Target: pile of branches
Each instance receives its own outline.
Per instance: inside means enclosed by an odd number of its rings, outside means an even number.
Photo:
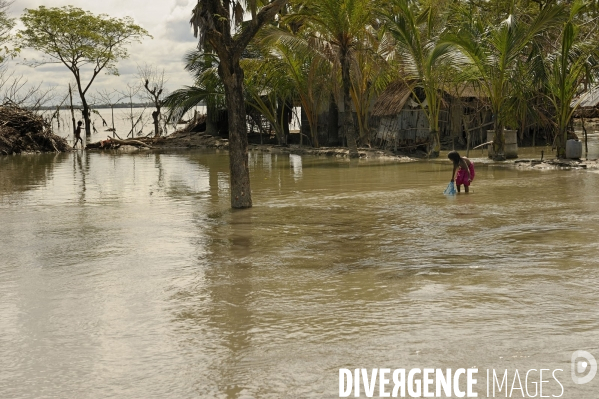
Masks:
[[[129,139],[123,140],[109,137],[105,140],[93,143],[86,144],[86,149],[99,149],[104,150],[113,149],[117,149],[124,145],[133,146],[139,148],[146,148],[151,149],[152,147],[146,143],[136,139]]]
[[[5,155],[26,152],[60,152],[72,150],[67,140],[52,133],[51,125],[40,116],[32,112],[11,103],[0,105],[0,154]]]

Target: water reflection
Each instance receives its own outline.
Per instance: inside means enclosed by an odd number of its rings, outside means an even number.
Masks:
[[[7,156],[0,156],[0,196],[12,194],[38,188],[39,186],[47,184],[48,181],[52,179],[54,169],[69,158],[68,154],[61,153],[57,154],[50,154],[21,155]]]
[[[290,153],[289,158],[290,165],[292,169],[294,178],[296,181],[302,178],[302,160],[301,156],[295,154],[291,154]]]

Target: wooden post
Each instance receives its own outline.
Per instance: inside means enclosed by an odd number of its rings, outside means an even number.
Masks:
[[[74,112],[72,96],[72,89],[70,83],[69,84],[69,90],[70,106],[70,110],[72,118],[73,133],[73,137],[74,135],[76,127],[76,122]]]
[[[468,116],[464,115],[464,125],[466,132],[467,137],[466,138],[467,140],[466,157],[469,157],[470,144],[471,138],[471,132],[470,130],[471,120],[470,116]]]
[[[582,128],[584,133],[585,151],[585,157],[588,161],[588,140],[587,131],[585,127],[584,121],[584,117],[581,117]]]
[[[113,134],[113,138],[115,137],[116,133],[115,127],[114,124],[114,104],[112,104],[111,107],[112,126]]]

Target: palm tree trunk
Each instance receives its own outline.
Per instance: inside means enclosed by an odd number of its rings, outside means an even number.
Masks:
[[[558,136],[556,144],[557,152],[557,157],[560,158],[566,158],[566,154],[567,132],[567,127],[563,127],[558,130]]]
[[[504,156],[505,146],[505,139],[503,130],[503,126],[496,120],[495,125],[495,132],[493,142],[493,149],[494,153],[493,160],[505,160],[505,154]]]
[[[247,149],[248,145],[246,121],[246,114],[243,90],[243,71],[240,66],[238,61],[234,61],[227,63],[221,56],[221,62],[219,68],[219,73],[224,84],[226,101],[228,111],[229,131],[230,182],[231,204],[232,208],[248,208],[252,206],[248,160],[248,154]]]
[[[338,121],[339,114],[337,105],[334,98],[333,94],[331,94],[331,98],[329,103],[328,120],[328,141],[326,145],[338,145],[339,142]]]
[[[292,117],[292,109],[289,100],[279,98],[277,101],[278,108],[277,113],[281,118],[282,132],[281,136],[279,139],[279,145],[287,145],[287,139],[290,133],[289,130],[289,125],[291,121]]]
[[[350,59],[345,48],[341,53],[342,78],[344,103],[344,119],[343,128],[349,150],[349,158],[358,158],[359,156],[355,134],[352,112],[350,90],[351,86],[350,69]]]

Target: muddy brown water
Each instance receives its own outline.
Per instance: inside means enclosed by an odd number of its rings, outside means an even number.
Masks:
[[[228,158],[224,153],[196,152],[161,154],[96,154],[79,152],[70,154],[0,157],[0,398],[338,398],[340,368],[478,368],[478,397],[485,397],[485,369],[506,370],[523,373],[530,369],[556,369],[566,398],[597,398],[599,377],[585,385],[574,385],[570,377],[570,356],[574,350],[586,350],[599,358],[599,174],[588,171],[526,171],[495,165],[474,154],[477,173],[470,195],[443,196],[452,168],[445,160],[397,164],[378,160],[352,162],[336,159],[253,153],[250,162],[255,208],[231,212],[228,194]],[[543,395],[559,395],[560,389],[552,379]]]

